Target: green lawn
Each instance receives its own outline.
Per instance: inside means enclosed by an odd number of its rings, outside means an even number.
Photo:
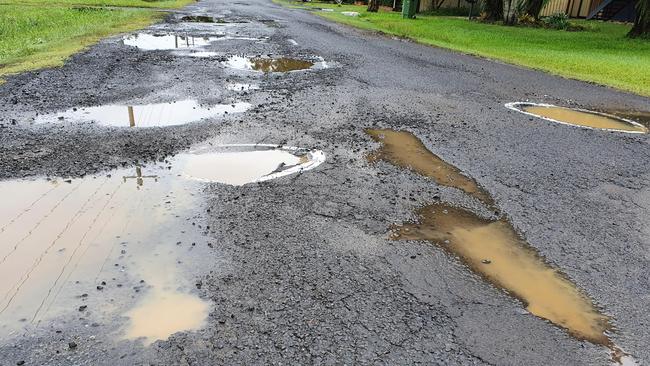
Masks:
[[[104,4],[138,6],[145,4],[150,7],[154,4],[159,5],[178,6],[187,4],[190,0],[147,2],[139,0],[58,0],[37,5],[34,0],[21,0],[31,5],[0,5],[0,85],[4,75],[42,68],[62,65],[69,56],[95,43],[104,37],[145,27],[162,18],[164,14],[156,10],[136,9],[84,8],[70,6],[69,4],[92,5]],[[67,5],[58,5],[62,2],[70,3]]]
[[[152,0],[148,1],[142,0],[0,0],[0,4],[23,5],[76,5],[99,6],[137,7],[158,8],[179,8],[192,2],[195,0]]]
[[[392,12],[366,13],[365,7],[349,5],[338,7],[334,5],[308,3],[312,7],[334,8],[335,12],[317,12],[323,17],[363,29],[379,31],[396,36],[407,37],[422,43],[499,60],[514,64],[542,70],[566,77],[599,83],[650,97],[650,41],[624,38],[631,26],[621,24],[592,21],[573,21],[585,27],[585,31],[577,32],[521,27],[508,27],[471,21],[465,18],[436,16],[420,16],[413,20],[402,19],[401,14]],[[352,17],[342,15],[340,11],[358,11],[362,16]],[[277,0],[291,6],[303,6],[304,3]]]

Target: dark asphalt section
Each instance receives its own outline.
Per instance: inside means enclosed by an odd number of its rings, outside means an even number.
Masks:
[[[582,288],[613,320],[618,332],[611,337],[642,364],[650,363],[647,305],[650,271],[648,211],[650,207],[647,136],[594,131],[553,124],[505,109],[504,102],[527,100],[588,108],[650,110],[650,100],[589,84],[363,32],[327,22],[303,10],[286,9],[265,0],[244,2],[203,1],[186,8],[187,13],[248,19],[240,32],[271,37],[266,43],[214,43],[208,50],[231,54],[264,54],[303,57],[319,56],[337,65],[331,69],[266,76],[237,72],[219,67],[218,60],[181,57],[162,51],[142,52],[119,45],[119,38],[113,37],[72,58],[64,67],[10,77],[0,92],[0,178],[48,175],[77,176],[143,161],[158,160],[204,140],[219,143],[282,143],[325,150],[328,160],[315,171],[237,188],[208,183],[201,193],[210,211],[203,214],[215,252],[229,263],[202,269],[200,295],[215,302],[207,325],[202,331],[178,334],[145,349],[136,342],[117,341],[116,333],[85,326],[73,317],[0,346],[0,363],[129,365],[136,364],[301,364],[608,365],[607,350],[572,338],[564,331],[523,311],[523,305],[486,283],[453,258],[428,243],[387,241],[388,226],[413,219],[414,209],[437,198],[491,215],[481,204],[457,191],[384,163],[368,166],[364,156],[378,146],[362,131],[370,126],[411,130],[434,152],[474,179],[494,197],[498,207],[534,247]],[[66,125],[29,127],[30,116],[84,105],[162,102],[189,97],[206,103],[251,102],[255,108],[244,114],[162,129],[134,130]],[[262,89],[244,94],[224,90],[227,82],[255,82]],[[153,29],[177,26],[172,22]],[[71,339],[78,347],[68,350]]]

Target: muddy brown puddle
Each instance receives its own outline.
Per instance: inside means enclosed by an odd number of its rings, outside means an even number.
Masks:
[[[431,178],[438,184],[459,189],[471,196],[489,205],[493,203],[492,198],[472,179],[462,174],[460,170],[429,151],[419,139],[410,132],[385,129],[368,129],[366,131],[374,141],[381,143],[381,147],[376,152],[369,155],[368,159],[372,162],[383,160],[399,167],[411,170],[424,176]]]
[[[0,210],[0,341],[5,341],[65,317],[81,317],[87,321],[107,327],[106,333],[116,333],[117,338],[142,339],[146,345],[158,339],[164,339],[177,331],[198,329],[204,325],[211,304],[197,296],[193,280],[201,268],[209,268],[221,259],[207,244],[209,239],[203,235],[196,213],[201,204],[197,194],[204,183],[190,178],[189,173],[200,175],[201,179],[236,185],[278,178],[286,175],[306,172],[324,161],[323,152],[287,147],[231,145],[205,148],[175,156],[170,162],[117,170],[108,173],[77,179],[8,180],[0,182],[0,194],[4,198]],[[249,153],[262,151],[251,160]]]
[[[544,104],[524,103],[510,103],[505,106],[511,109],[554,122],[588,128],[631,133],[648,133],[648,128],[637,122],[611,114],[601,113],[600,112],[575,109]]]
[[[552,267],[531,247],[521,237],[505,218],[494,220],[482,218],[468,210],[443,203],[426,205],[417,211],[418,221],[392,226],[390,238],[394,240],[422,240],[431,242],[453,255],[457,256],[473,271],[494,285],[521,301],[530,313],[565,329],[576,338],[609,347],[613,360],[621,364],[635,365],[634,360],[613,343],[606,334],[612,330],[609,318],[600,312],[590,299],[558,270]],[[485,203],[492,202],[490,196],[471,179],[461,174],[459,170],[430,152],[416,136],[404,131],[368,129],[367,133],[376,141],[382,144],[379,150],[367,157],[369,161],[384,160],[396,166],[407,169],[432,178],[439,184],[457,188]]]
[[[62,112],[40,115],[35,118],[34,123],[81,122],[95,122],[102,126],[125,127],[159,127],[180,125],[211,118],[219,117],[230,114],[243,113],[250,108],[251,104],[244,102],[238,102],[230,104],[202,105],[193,100],[175,101],[175,102],[140,105],[109,105],[75,108]]]

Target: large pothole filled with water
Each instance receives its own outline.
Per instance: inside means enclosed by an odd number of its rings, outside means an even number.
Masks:
[[[138,33],[126,36],[122,40],[124,45],[135,47],[141,50],[166,50],[183,49],[204,47],[215,41],[224,37],[226,35],[208,36],[193,36],[185,34],[167,33],[160,34],[142,33]]]
[[[639,123],[629,119],[616,116],[616,115],[581,109],[563,107],[547,104],[523,102],[507,103],[507,108],[552,122],[592,129],[621,132],[630,133],[648,133],[648,128]]]
[[[258,57],[230,56],[224,63],[224,65],[230,68],[240,70],[249,70],[267,73],[280,73],[304,70],[328,68],[329,66],[321,59],[313,61],[303,59],[284,57]]]
[[[473,271],[489,282],[521,301],[530,313],[565,329],[576,338],[609,348],[612,359],[621,364],[634,364],[634,360],[623,352],[609,337],[608,332],[612,331],[609,317],[603,314],[582,291],[557,269],[549,265],[517,232],[505,218],[497,219],[483,218],[468,210],[443,203],[434,203],[420,208],[416,213],[419,220],[390,227],[390,238],[394,240],[422,240],[430,242],[459,258]],[[381,160],[433,179],[437,184],[456,188],[490,206],[495,205],[491,195],[458,169],[431,152],[415,135],[405,131],[367,129],[367,133],[377,142],[381,143],[379,150],[369,155],[368,159],[371,163]]]
[[[78,179],[9,180],[0,182],[0,194],[4,198],[0,210],[0,317],[0,341],[27,334],[58,319],[81,319],[80,324],[91,324],[104,334],[126,339],[140,339],[149,344],[179,331],[194,330],[204,326],[211,304],[198,296],[194,280],[221,260],[201,226],[201,191],[207,181],[238,185],[275,179],[313,169],[324,161],[325,154],[318,150],[266,145],[229,145],[205,148],[178,155],[167,162],[122,169]]]
[[[219,117],[231,114],[242,113],[250,108],[251,104],[244,102],[238,102],[230,104],[203,105],[193,100],[141,105],[109,105],[74,108],[61,112],[39,115],[34,119],[34,123],[58,123],[62,122],[85,123],[96,123],[103,126],[124,127],[159,127],[181,125],[206,119]]]

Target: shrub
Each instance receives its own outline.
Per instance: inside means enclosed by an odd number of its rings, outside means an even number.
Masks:
[[[562,30],[566,30],[570,27],[569,18],[567,14],[563,13],[557,13],[550,16],[543,18],[544,23],[551,28]]]

